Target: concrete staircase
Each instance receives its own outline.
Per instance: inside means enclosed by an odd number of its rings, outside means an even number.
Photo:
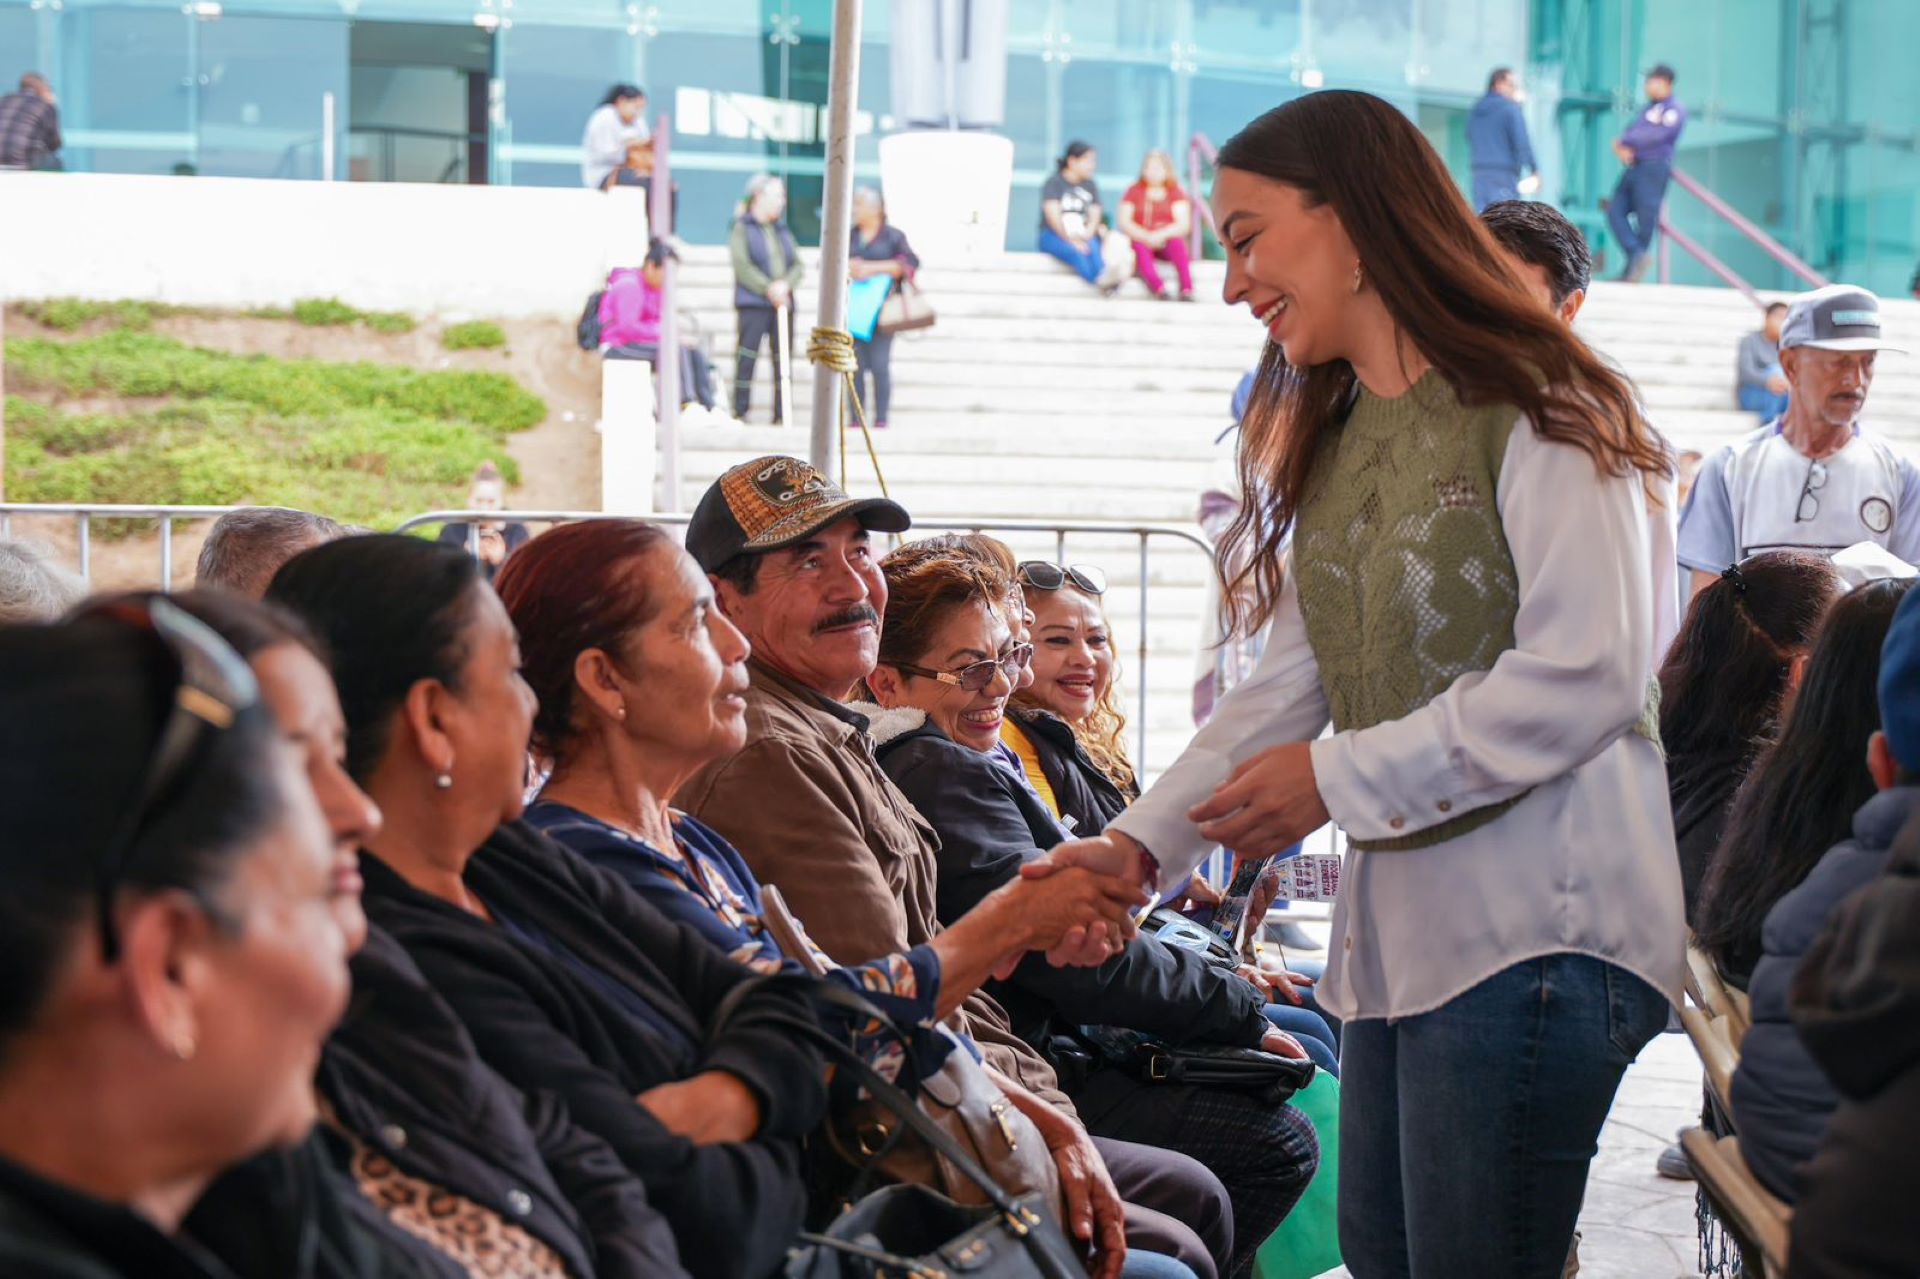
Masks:
[[[919,277],[940,315],[936,328],[896,340],[891,428],[875,437],[892,494],[921,520],[948,519],[993,529],[994,519],[1192,524],[1200,493],[1231,475],[1229,398],[1238,379],[1259,357],[1265,335],[1244,310],[1220,303],[1221,265],[1197,266],[1197,303],[1155,302],[1136,281],[1106,300],[1038,254],[1009,254],[990,266],[966,269],[929,267]],[[1656,423],[1679,446],[1709,450],[1751,429],[1754,419],[1732,407],[1735,342],[1758,323],[1752,305],[1732,290],[1597,284],[1579,325],[1584,337],[1633,376]],[[1143,574],[1140,538],[1071,534],[1064,539],[1068,561],[1102,565],[1114,583],[1107,599],[1134,716],[1145,667],[1147,769],[1164,768],[1192,731],[1188,712],[1209,568],[1200,550],[1171,538],[1151,538]],[[805,453],[812,369],[796,364],[794,427],[771,429],[769,367],[763,358],[748,427],[689,425],[682,438],[683,510],[723,468],[766,452]],[[723,249],[688,249],[681,273],[683,303],[697,314],[723,379],[731,383],[734,326],[731,277]],[[1882,361],[1872,400],[1874,424],[1897,437],[1920,442],[1920,360],[1890,355]],[[877,489],[862,442],[848,439],[848,486],[857,492]],[[1053,534],[1002,534],[1024,556],[1055,558],[1061,544]],[[1920,303],[1889,303],[1889,329],[1920,341]],[[803,292],[799,343],[803,348],[814,302]],[[1148,623],[1141,632],[1143,582]]]

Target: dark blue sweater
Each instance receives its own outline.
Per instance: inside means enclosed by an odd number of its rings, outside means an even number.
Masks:
[[[1522,109],[1517,102],[1500,94],[1489,92],[1476,103],[1470,112],[1466,127],[1472,167],[1513,173],[1517,177],[1523,170],[1537,169]]]
[[[1885,872],[1890,844],[1910,817],[1920,810],[1920,787],[1898,787],[1875,795],[1854,815],[1854,836],[1827,852],[1803,882],[1780,899],[1765,918],[1762,934],[1762,955],[1749,982],[1753,1024],[1743,1042],[1730,1098],[1743,1155],[1762,1185],[1791,1204],[1799,1195],[1799,1167],[1813,1154],[1839,1098],[1826,1075],[1810,1055],[1788,1016],[1788,992],[1803,958],[1841,901]]]

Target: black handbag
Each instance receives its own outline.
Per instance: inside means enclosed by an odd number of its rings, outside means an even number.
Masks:
[[[803,1232],[789,1255],[786,1279],[928,1279],[941,1275],[963,1275],[970,1279],[1085,1279],[1086,1267],[1039,1195],[1011,1198],[940,1125],[928,1118],[908,1094],[875,1071],[853,1048],[809,1019],[781,1015],[778,1024],[816,1047],[954,1168],[980,1189],[987,1203],[966,1207],[924,1184],[893,1184],[860,1197],[820,1233]],[[829,982],[807,981],[810,998],[847,1007],[884,1026],[894,1025],[882,1010],[850,990]],[[776,974],[735,987],[716,1012],[716,1024],[723,1024],[740,998],[763,983],[804,980]]]
[[[1311,1082],[1316,1068],[1311,1061],[1288,1058],[1256,1048],[1213,1045],[1170,1045],[1148,1035],[1109,1026],[1083,1027],[1080,1033],[1098,1049],[1104,1060],[1148,1084],[1183,1084],[1229,1089],[1253,1094],[1266,1104],[1278,1107]]]

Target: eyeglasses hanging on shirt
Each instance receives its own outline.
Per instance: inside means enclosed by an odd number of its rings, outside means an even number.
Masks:
[[[1809,522],[1817,517],[1820,507],[1818,493],[1827,483],[1829,476],[1828,467],[1824,461],[1810,461],[1807,474],[1796,509],[1796,523]]]

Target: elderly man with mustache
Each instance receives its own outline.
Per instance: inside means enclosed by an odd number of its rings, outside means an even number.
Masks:
[[[872,534],[905,532],[911,519],[901,506],[882,498],[855,499],[802,460],[771,455],[731,468],[707,490],[690,520],[685,547],[714,583],[718,605],[751,645],[745,749],[703,770],[677,793],[674,805],[717,831],[739,850],[760,882],[776,886],[822,950],[843,966],[910,949],[938,933],[936,837],[878,764],[866,718],[845,705],[874,668],[887,589]],[[1197,1161],[1172,1151],[1095,1137],[1102,1188],[1123,1201],[1127,1249],[1177,1258],[1203,1279],[1222,1273],[1233,1251],[1231,1209],[1220,1179]],[[980,1046],[988,1066],[1048,1103],[1029,1113],[1052,1149],[1088,1138],[1048,1062],[1014,1034],[1003,1008],[978,990],[961,1007],[962,1026]]]

